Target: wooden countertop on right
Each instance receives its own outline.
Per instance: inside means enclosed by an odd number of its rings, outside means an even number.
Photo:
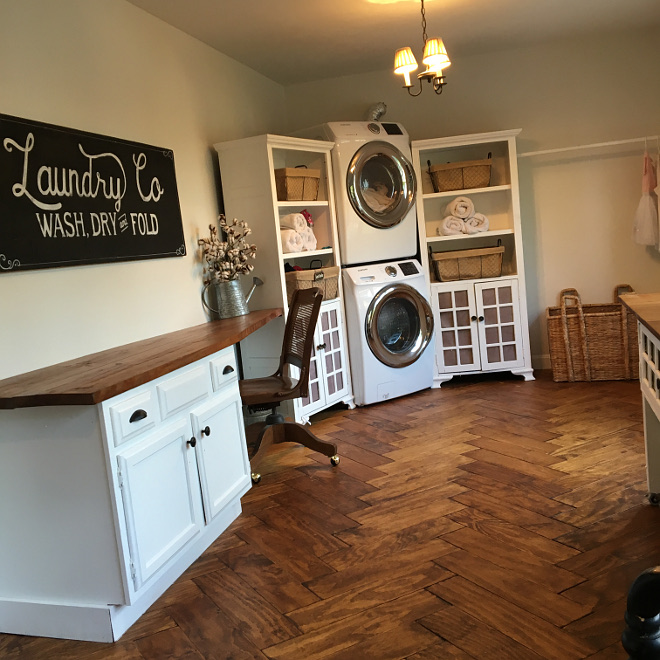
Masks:
[[[636,294],[630,294],[624,294],[620,296],[621,302],[634,313],[642,324],[646,327],[660,340],[660,293]]]

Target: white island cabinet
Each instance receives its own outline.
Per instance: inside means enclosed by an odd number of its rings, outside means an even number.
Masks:
[[[216,322],[90,356],[0,382],[0,632],[99,641],[116,641],[241,512],[240,498],[252,484],[241,409],[234,344],[282,312],[278,310],[265,310],[243,317]]]

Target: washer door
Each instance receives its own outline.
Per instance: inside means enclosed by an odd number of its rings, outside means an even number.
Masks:
[[[434,325],[432,311],[429,304],[417,290],[402,283],[389,285],[380,290],[370,303],[365,320],[365,335],[370,349],[377,359],[386,365],[395,368],[405,367],[414,363],[422,354],[431,340]]]
[[[352,207],[362,220],[377,229],[386,229],[397,225],[403,220],[413,205],[416,191],[416,181],[412,163],[394,145],[381,141],[373,141],[365,144],[355,153],[349,165],[347,176],[347,190]]]

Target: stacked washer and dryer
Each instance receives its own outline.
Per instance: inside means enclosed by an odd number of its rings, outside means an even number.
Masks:
[[[355,404],[366,405],[401,396],[432,386],[433,350],[429,348],[433,331],[433,320],[426,277],[417,258],[416,183],[408,134],[399,123],[364,121],[360,122],[332,122],[306,131],[304,136],[325,139],[335,143],[332,156],[347,330]]]

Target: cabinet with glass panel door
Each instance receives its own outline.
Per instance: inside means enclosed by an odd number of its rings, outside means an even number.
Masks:
[[[252,231],[251,239],[258,247],[254,272],[264,283],[255,290],[250,306],[256,308],[282,307],[287,316],[291,291],[287,274],[299,269],[321,271],[341,266],[332,181],[331,142],[268,134],[216,144],[221,175],[224,205],[227,216],[246,220]],[[311,415],[339,402],[354,407],[349,367],[346,357],[346,344],[342,305],[342,286],[340,272],[333,286],[327,284],[315,334],[314,354],[312,358],[309,396],[281,404],[284,414],[306,424]],[[275,373],[279,362],[284,324],[284,318],[243,339],[240,345],[244,378],[255,378]],[[280,229],[285,219],[304,214],[316,240],[316,249],[302,248],[299,252],[286,249],[281,237]],[[317,187],[308,195],[305,187],[293,193],[285,187],[292,180],[314,181]]]
[[[533,379],[529,342],[515,138],[520,131],[512,130],[416,141],[412,142],[413,162],[418,180],[417,209],[422,261],[429,283],[436,326],[436,360],[434,378],[435,387],[459,374],[508,370],[529,380]],[[450,234],[444,227],[451,205],[459,197],[466,197],[474,212],[487,218],[487,229],[469,233],[466,226]],[[495,272],[485,270],[473,272],[443,272],[440,263],[475,264],[465,260],[468,255],[490,253],[501,254],[501,262],[496,262]],[[475,181],[469,177],[477,166],[483,173],[485,164],[485,178]],[[441,182],[434,170],[447,174]]]

